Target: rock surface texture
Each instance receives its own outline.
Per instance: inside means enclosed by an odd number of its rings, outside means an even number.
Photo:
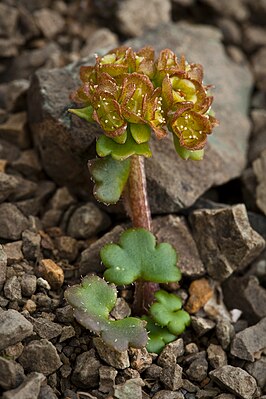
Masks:
[[[178,54],[185,54],[189,61],[197,61],[204,66],[206,83],[216,83],[214,109],[220,121],[220,126],[215,135],[210,138],[205,158],[201,163],[185,162],[177,157],[170,138],[152,143],[153,159],[146,161],[148,186],[153,212],[171,212],[190,205],[205,191],[213,185],[221,184],[240,175],[245,165],[245,154],[247,149],[249,130],[249,122],[247,116],[247,110],[252,82],[251,75],[245,66],[238,66],[225,55],[219,32],[213,28],[180,23],[164,25],[139,38],[132,39],[126,43],[136,49],[146,45],[152,45],[157,51],[169,47]],[[30,125],[46,171],[57,183],[71,186],[84,192],[89,186],[89,180],[86,161],[94,156],[94,140],[99,130],[94,125],[88,124],[69,114],[67,110],[71,104],[68,96],[78,85],[78,74],[79,64],[73,64],[62,69],[40,70],[34,76],[29,93],[29,117]],[[94,63],[93,58],[89,58],[86,63]]]
[[[191,215],[190,219],[193,230],[195,240],[196,240],[201,257],[210,275],[214,278],[221,281],[230,276],[236,269],[240,270],[245,268],[249,263],[259,255],[265,246],[265,241],[249,224],[248,218],[245,206],[240,204],[232,207],[217,209],[203,209],[194,211]]]

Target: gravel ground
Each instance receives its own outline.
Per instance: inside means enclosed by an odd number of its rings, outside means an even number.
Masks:
[[[150,0],[146,2],[134,0],[64,0],[2,0],[0,10],[0,394],[3,399],[193,399],[198,398],[241,399],[266,398],[266,157],[266,4],[264,0]],[[85,125],[75,119],[70,129],[69,120],[63,117],[70,92],[77,79],[77,65],[101,49],[110,49],[125,42],[137,47],[146,43],[175,46],[205,60],[208,80],[216,85],[217,116],[222,122],[202,164],[196,167],[179,161],[178,172],[171,167],[173,163],[170,151],[154,148],[154,163],[147,164],[148,184],[154,216],[154,231],[159,241],[169,241],[178,251],[183,278],[181,286],[168,286],[168,290],[178,293],[192,317],[191,326],[175,341],[167,345],[159,356],[140,349],[118,352],[106,347],[99,337],[94,336],[74,321],[71,307],[64,302],[63,294],[67,285],[75,283],[88,272],[102,272],[99,260],[99,247],[118,238],[127,220],[121,204],[116,207],[102,207],[94,202],[85,165],[93,152],[95,129],[86,134]],[[111,315],[118,319],[130,313],[131,287],[120,289],[118,302]],[[72,149],[65,148],[64,136],[73,141]]]

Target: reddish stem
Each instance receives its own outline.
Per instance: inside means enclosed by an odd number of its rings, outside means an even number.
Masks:
[[[131,166],[129,178],[127,185],[125,206],[132,220],[133,227],[145,228],[146,230],[151,231],[152,230],[151,223],[151,214],[147,194],[146,176],[145,175],[144,158],[141,156],[133,155],[131,158]],[[135,284],[135,289],[133,307],[133,314],[142,315],[147,313],[150,306],[154,300],[154,293],[159,289],[159,285],[156,283],[141,281],[137,281]]]

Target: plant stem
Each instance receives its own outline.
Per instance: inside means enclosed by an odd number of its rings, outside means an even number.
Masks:
[[[131,158],[131,166],[129,178],[127,185],[126,196],[126,208],[132,220],[133,227],[145,228],[146,230],[151,231],[151,214],[147,194],[147,188],[145,171],[144,160],[142,156],[133,155]],[[135,281],[135,289],[133,307],[133,314],[142,315],[147,313],[150,306],[154,300],[154,293],[159,289],[159,285],[156,283],[141,281]]]
[[[149,231],[151,231],[151,214],[147,194],[147,189],[145,172],[144,159],[142,156],[133,155],[131,158],[131,162],[130,173],[128,183],[128,194],[127,198],[128,202],[127,204],[129,209],[128,210],[132,221],[133,227],[140,227],[144,228]]]

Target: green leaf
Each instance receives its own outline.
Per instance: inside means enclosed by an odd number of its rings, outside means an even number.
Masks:
[[[150,310],[150,314],[155,322],[163,327],[167,327],[169,331],[173,334],[177,335],[181,334],[190,323],[190,316],[186,311],[182,310],[182,303],[180,298],[174,294],[171,294],[163,290],[160,290],[155,293],[155,297],[157,301],[151,305]]]
[[[129,317],[122,320],[109,320],[109,314],[116,302],[117,296],[115,285],[110,285],[102,279],[94,275],[89,275],[84,278],[80,285],[76,285],[71,287],[66,290],[64,295],[69,304],[74,308],[74,316],[81,325],[101,335],[106,343],[119,351],[127,350],[129,346],[140,348],[145,346],[148,338],[145,327],[145,323],[141,320],[133,317]]]
[[[74,109],[68,109],[69,112],[74,114],[90,123],[95,123],[95,121],[92,117],[93,112],[93,108],[92,106],[88,106],[84,108]]]
[[[133,139],[139,144],[143,143],[148,142],[151,136],[151,130],[149,126],[144,124],[135,124],[131,123],[130,125],[130,129]]]
[[[129,229],[122,233],[118,244],[107,244],[101,249],[100,254],[103,263],[109,269],[105,271],[104,276],[108,281],[113,282],[118,285],[123,285],[130,284],[139,279],[159,283],[180,281],[181,275],[180,270],[176,267],[177,259],[176,251],[170,244],[166,243],[157,244],[154,235],[144,229],[140,228],[138,229]]]
[[[154,323],[154,322],[151,318],[147,316],[144,316],[141,318],[147,322],[146,328],[148,332],[149,338],[146,347],[149,353],[157,353],[159,354],[166,344],[167,344],[173,341],[177,338],[176,335],[170,333],[168,329],[160,326]]]
[[[95,183],[94,190],[94,195],[96,199],[106,204],[113,204],[117,203],[119,199],[127,181],[129,175],[130,169],[130,159],[119,161],[114,159],[110,156],[103,158],[95,159],[88,162],[90,172]]]
[[[96,150],[97,154],[101,157],[105,157],[106,156],[111,155],[113,159],[119,160],[123,160],[135,154],[138,155],[142,155],[146,157],[151,157],[152,154],[150,149],[148,143],[143,143],[139,144],[135,142],[130,133],[128,131],[127,139],[124,144],[117,143],[111,138],[104,135],[101,135],[97,141],[96,146]]]
[[[181,147],[179,139],[174,133],[173,136],[175,149],[178,154],[182,159],[186,160],[190,159],[192,160],[199,161],[203,159],[204,155],[204,149],[196,150],[189,150],[182,146]]]

